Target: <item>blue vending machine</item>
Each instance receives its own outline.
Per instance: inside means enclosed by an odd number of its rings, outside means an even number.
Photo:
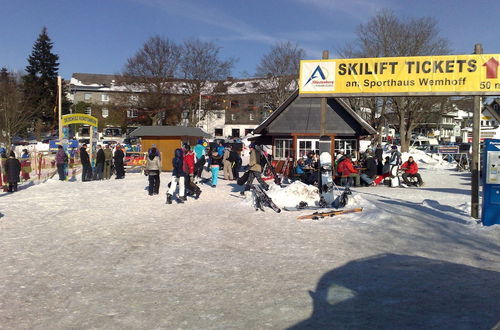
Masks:
[[[483,197],[482,220],[483,225],[488,226],[496,224],[500,224],[500,140],[496,139],[485,139],[483,178]]]

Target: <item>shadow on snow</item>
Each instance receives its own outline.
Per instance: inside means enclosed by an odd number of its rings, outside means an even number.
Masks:
[[[500,317],[499,305],[500,297],[500,273],[449,262],[413,256],[389,254],[383,254],[350,262],[326,273],[320,279],[314,292],[309,292],[312,299],[313,311],[309,318],[289,328],[294,330],[303,329],[435,329],[439,328],[454,329],[492,329]]]

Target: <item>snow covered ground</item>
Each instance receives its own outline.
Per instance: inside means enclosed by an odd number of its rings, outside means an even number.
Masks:
[[[483,227],[470,217],[470,174],[456,172],[444,164],[421,155],[415,159],[420,163],[425,186],[421,188],[399,188],[377,187],[355,188],[347,208],[363,207],[363,212],[322,219],[297,221],[296,217],[313,211],[254,212],[249,200],[239,197],[240,188],[232,181],[220,180],[217,189],[204,185],[200,200],[190,199],[184,204],[165,205],[166,186],[171,174],[162,173],[160,195],[148,197],[146,176],[128,173],[124,180],[85,182],[61,182],[53,179],[39,185],[27,186],[15,194],[0,193],[0,273],[0,329],[304,329],[308,328],[405,329],[410,328],[491,329],[500,319],[500,226]],[[284,194],[276,185],[270,192],[280,206],[296,203],[297,193]]]

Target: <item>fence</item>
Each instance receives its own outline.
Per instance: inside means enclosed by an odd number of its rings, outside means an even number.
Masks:
[[[55,153],[48,151],[31,151],[28,158],[18,158],[21,164],[21,174],[20,176],[21,182],[43,182],[53,177],[57,173],[57,169],[55,157]],[[69,158],[69,166],[68,173],[72,176],[76,175],[77,171],[77,167],[80,163],[79,156],[75,157],[74,155]],[[2,160],[0,175],[0,186],[3,186],[7,184],[7,179],[4,167],[4,163]]]

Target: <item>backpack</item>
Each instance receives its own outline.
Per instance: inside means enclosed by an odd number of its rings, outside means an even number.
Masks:
[[[236,153],[235,151],[230,151],[229,155],[227,159],[227,161],[232,162],[230,163],[235,162],[236,162],[237,158]]]

